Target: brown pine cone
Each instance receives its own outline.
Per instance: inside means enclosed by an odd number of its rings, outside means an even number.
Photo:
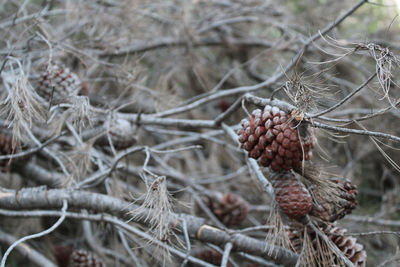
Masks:
[[[218,252],[214,250],[209,249],[203,251],[198,254],[197,253],[197,258],[214,265],[220,266],[222,262],[222,255]],[[233,267],[233,265],[232,264],[228,262],[227,266],[229,267]]]
[[[289,170],[293,168],[297,169],[301,169],[303,159],[308,161],[312,155],[311,149],[314,147],[314,137],[312,128],[308,127],[307,123],[297,121],[287,113],[281,110],[277,106],[272,107],[268,105],[262,111],[258,109],[253,111],[250,120],[246,119],[241,121],[242,129],[238,131],[239,141],[242,145],[240,146],[248,152],[249,157],[256,159],[260,159],[260,164],[265,167],[271,166],[272,171]]]
[[[104,265],[97,257],[88,252],[84,250],[74,250],[71,255],[69,267],[103,267]]]
[[[70,247],[59,246],[55,248],[54,253],[58,263],[59,267],[101,267],[105,266],[98,258],[87,251],[83,250],[75,250]]]
[[[350,181],[346,179],[342,180],[338,178],[334,177],[329,180],[338,185],[336,192],[332,193],[333,197],[327,198],[326,196],[322,195],[317,192],[313,192],[313,208],[309,214],[325,222],[333,222],[342,218],[347,214],[351,213],[353,209],[357,207],[357,188]],[[314,189],[309,189],[312,191]]]
[[[329,237],[350,261],[356,266],[366,266],[366,261],[367,255],[365,250],[363,249],[363,245],[357,243],[357,239],[354,237],[345,235],[347,231],[346,229],[341,229],[335,226],[329,225],[324,229],[325,234]]]
[[[286,214],[289,218],[298,220],[302,218],[309,213],[312,207],[312,197],[303,183],[297,179],[293,173],[289,172],[276,173],[272,172],[270,177],[275,194],[275,198],[284,214]]]
[[[226,193],[224,196],[220,195],[205,198],[206,203],[210,209],[219,220],[227,227],[236,226],[240,225],[246,218],[249,210],[249,205],[244,199],[237,195],[230,193]]]
[[[47,69],[41,73],[38,85],[36,89],[37,93],[42,97],[49,102],[52,101],[52,103],[60,103],[65,102],[69,98],[78,94],[81,89],[81,83],[77,75],[69,70],[68,68],[58,65],[52,65]]]
[[[6,134],[2,133],[0,133],[0,154],[3,155],[8,155],[17,153],[16,147],[13,145],[12,138]],[[8,167],[12,162],[16,160],[17,159],[6,159],[4,160],[0,160],[0,167]]]
[[[326,225],[322,230],[326,235],[342,252],[355,266],[360,267],[364,267],[366,263],[367,254],[362,245],[357,242],[356,238],[349,236],[345,235],[347,231],[346,229],[341,229],[335,226],[331,225]],[[294,252],[299,253],[301,252],[303,244],[303,240],[304,230],[298,230],[290,229],[288,235]],[[316,234],[310,229],[306,232],[308,232],[309,238],[313,244],[314,249],[318,250],[318,246],[316,241]],[[339,264],[335,258],[333,264]]]

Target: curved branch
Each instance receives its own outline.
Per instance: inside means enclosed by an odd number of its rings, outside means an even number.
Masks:
[[[21,244],[15,247],[15,249],[24,257],[35,263],[39,266],[56,267],[57,265],[52,262],[37,251],[31,247],[25,244]],[[17,239],[13,236],[6,233],[0,230],[0,242],[9,245],[13,244]]]

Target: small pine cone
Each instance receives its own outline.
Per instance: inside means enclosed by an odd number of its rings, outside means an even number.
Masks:
[[[249,210],[249,206],[247,202],[239,196],[231,193],[226,193],[224,196],[220,195],[213,197],[207,197],[206,200],[207,204],[210,209],[214,214],[222,223],[228,227],[233,226],[237,226],[241,224],[246,218]]]
[[[84,250],[74,250],[71,255],[69,265],[68,267],[101,267],[105,266],[98,258]]]
[[[3,155],[8,155],[17,153],[16,148],[13,144],[12,138],[6,134],[2,133],[0,133],[0,154]],[[0,167],[6,167],[10,165],[15,159],[7,159],[3,160],[0,160]]]
[[[70,247],[59,246],[54,248],[54,253],[59,267],[101,267],[105,266],[99,259],[90,253],[84,250],[75,250]]]
[[[37,93],[42,97],[49,102],[52,101],[52,103],[60,103],[65,102],[69,98],[78,94],[81,89],[81,83],[77,75],[69,70],[70,69],[59,65],[51,65],[47,70],[41,73],[38,85],[36,89]]]
[[[197,258],[198,258],[204,261],[217,266],[220,266],[222,262],[222,255],[218,252],[214,250],[208,249],[209,250],[204,250],[198,254],[197,253]],[[227,266],[232,267],[233,265],[228,262]]]
[[[286,214],[289,218],[293,219],[298,220],[302,218],[309,213],[312,207],[312,198],[309,192],[303,183],[298,180],[293,173],[289,172],[284,172],[280,173],[271,173],[271,180],[274,190],[275,194],[275,198],[284,214]]]
[[[337,227],[332,225],[328,225],[324,230],[325,234],[330,238],[343,253],[354,265],[358,267],[362,267],[366,265],[366,260],[367,256],[366,252],[361,244],[357,243],[357,239],[354,237],[345,235],[347,231],[346,229],[341,229]]]
[[[341,229],[332,225],[328,225],[322,229],[321,229],[326,235],[349,260],[357,267],[364,267],[366,263],[367,254],[362,245],[357,242],[356,238],[349,236],[345,235],[347,231],[346,229]],[[302,250],[303,244],[303,239],[304,231],[300,230],[290,229],[288,233],[289,239],[291,243],[293,251],[299,254]],[[318,249],[317,243],[315,242],[316,238],[316,234],[309,228],[307,232],[309,237],[309,238],[313,244],[314,249]],[[336,261],[335,264],[339,264]]]
[[[338,197],[333,197],[329,198],[316,192],[313,195],[313,208],[309,214],[325,222],[333,222],[342,218],[347,214],[351,213],[353,209],[357,207],[357,188],[347,179],[342,180],[335,177],[330,179],[333,182],[337,184],[337,191],[331,194]]]
[[[306,123],[298,122],[287,113],[281,110],[277,106],[272,107],[268,105],[262,111],[258,109],[253,111],[250,120],[246,119],[241,121],[242,129],[238,131],[239,139],[242,148],[248,151],[249,158],[260,159],[260,164],[265,167],[270,166],[272,170],[278,172],[284,170],[297,169],[301,169],[303,159],[308,161],[312,155],[311,151],[314,146],[314,138],[313,129]]]

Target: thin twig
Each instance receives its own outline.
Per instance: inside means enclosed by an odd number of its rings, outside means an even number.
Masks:
[[[55,224],[46,230],[42,231],[42,232],[26,236],[14,242],[7,250],[4,254],[0,265],[1,267],[5,267],[5,264],[8,256],[15,247],[24,242],[30,239],[32,239],[44,236],[50,233],[56,229],[64,220],[66,217],[66,211],[68,207],[68,202],[64,198],[63,203],[63,205],[61,211],[61,215],[60,217]]]
[[[372,231],[370,232],[354,233],[345,233],[345,235],[350,236],[362,236],[379,235],[387,234],[392,235],[396,235],[400,237],[400,232],[390,231]]]
[[[128,243],[125,237],[123,232],[122,231],[118,231],[119,236],[124,247],[135,264],[135,266],[139,266],[141,265],[135,254],[133,253],[131,248],[130,248]]]
[[[25,258],[26,258],[35,263],[39,266],[54,267],[58,266],[52,262],[36,250],[30,246],[26,245],[28,244],[24,244],[22,245],[16,246],[16,250]],[[15,237],[8,234],[0,230],[0,242],[9,245],[13,244],[17,240]]]
[[[181,265],[182,267],[186,265],[187,262],[190,255],[191,249],[191,244],[187,228],[187,225],[186,220],[182,219],[181,224],[182,222],[182,228],[186,245],[186,256],[184,260]]]
[[[51,138],[50,138],[43,143],[37,147],[31,149],[18,153],[6,155],[0,155],[0,160],[9,159],[13,159],[17,158],[24,157],[31,155],[39,151],[48,145],[52,143],[60,137],[61,136],[56,136]]]
[[[230,253],[232,249],[232,244],[233,243],[229,242],[225,244],[224,251],[221,263],[221,267],[226,267],[228,263]]]
[[[348,100],[353,97],[356,93],[363,89],[364,87],[368,85],[368,83],[372,81],[372,79],[376,77],[376,73],[374,73],[361,85],[359,87],[349,94],[344,98],[331,107],[320,112],[313,114],[312,114],[308,117],[313,118],[319,117],[331,111],[336,109],[342,105]]]
[[[399,137],[385,133],[364,130],[352,129],[340,127],[324,124],[319,122],[313,121],[311,126],[315,127],[325,129],[342,133],[346,133],[362,135],[377,137],[392,140],[398,142],[400,142],[400,137]]]

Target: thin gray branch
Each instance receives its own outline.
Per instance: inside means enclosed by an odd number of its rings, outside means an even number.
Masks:
[[[111,56],[125,56],[129,54],[140,53],[153,50],[162,48],[175,47],[184,47],[188,46],[188,40],[184,39],[180,39],[175,37],[158,37],[160,38],[149,40],[145,40],[124,48],[115,49],[114,51],[92,51],[97,55],[102,57]],[[244,39],[230,39],[228,44],[233,46],[254,47],[260,47],[269,48],[274,45],[274,43],[266,40],[254,38],[246,38]],[[205,38],[201,40],[190,43],[193,47],[216,46],[227,45],[227,40],[218,37],[216,38]]]
[[[232,244],[233,243],[229,242],[225,244],[224,251],[221,263],[221,267],[226,267],[228,263],[230,253],[232,249]]]
[[[340,127],[329,125],[314,121],[313,123],[312,121],[312,126],[315,127],[325,129],[342,133],[346,133],[362,135],[371,136],[375,137],[382,138],[398,142],[400,142],[400,137],[399,137],[385,133],[372,131],[353,129],[352,129]]]
[[[22,255],[22,257],[26,258],[39,266],[51,267],[55,267],[58,266],[45,257],[40,253],[28,245],[26,244],[21,244],[15,247],[15,249]],[[0,242],[8,245],[9,246],[18,240],[13,236],[6,233],[0,230]]]
[[[374,73],[361,85],[359,87],[349,94],[344,98],[331,107],[318,113],[312,114],[308,117],[313,118],[319,117],[336,109],[342,105],[348,100],[352,97],[358,92],[368,85],[368,83],[372,81],[376,76],[376,73]]]
[[[56,229],[64,220],[66,216],[66,211],[68,207],[68,203],[65,199],[61,201],[63,202],[62,206],[61,215],[57,222],[49,228],[41,232],[34,234],[26,236],[16,241],[7,249],[2,258],[0,266],[5,267],[5,264],[8,256],[15,247],[16,247],[27,240],[36,238],[41,237],[50,233]]]

